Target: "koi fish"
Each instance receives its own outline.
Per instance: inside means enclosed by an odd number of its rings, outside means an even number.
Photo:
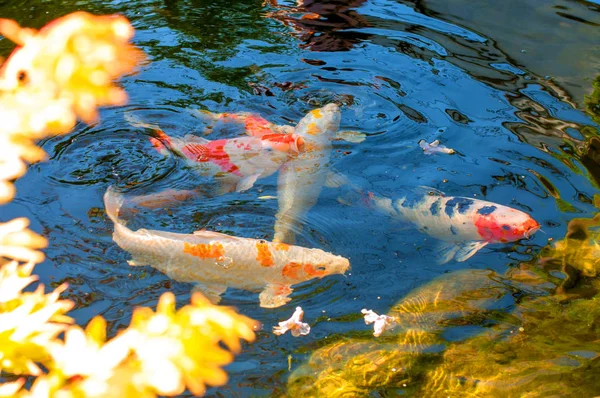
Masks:
[[[140,121],[130,113],[126,113],[125,118],[132,126],[153,129],[157,137],[148,138],[152,145],[159,153],[168,156],[173,152],[186,159],[188,164],[202,176],[219,178],[227,185],[234,185],[236,191],[244,191],[252,187],[258,178],[262,178],[272,175],[287,161],[295,157],[304,150],[304,139],[297,134],[267,134],[260,136],[246,136],[228,139],[210,140],[189,134],[181,138],[171,137],[164,133],[158,126],[145,123]]]
[[[436,238],[444,242],[440,248],[442,257],[438,263],[443,264],[453,259],[459,262],[467,260],[485,246],[491,243],[506,243],[529,237],[539,230],[540,224],[526,213],[516,209],[487,201],[462,197],[445,196],[440,192],[434,190],[416,189],[407,189],[405,195],[395,200],[369,193],[367,201],[382,212],[402,221],[409,221],[420,229],[423,233]]]
[[[219,303],[221,294],[229,287],[252,291],[261,291],[259,298],[261,307],[272,308],[278,307],[290,301],[291,285],[334,274],[344,274],[349,267],[349,262],[346,258],[328,253],[319,249],[312,249],[248,238],[235,237],[216,232],[202,230],[189,234],[175,233],[143,229],[131,231],[117,216],[125,199],[110,186],[104,196],[104,202],[107,214],[114,224],[113,239],[118,246],[131,254],[132,258],[129,264],[134,266],[151,265],[176,281],[196,283],[196,289],[205,294],[212,302]]]
[[[305,143],[305,151],[299,154],[297,158],[291,160],[282,166],[278,179],[278,202],[279,208],[276,217],[274,240],[279,242],[294,243],[295,239],[295,233],[301,229],[300,220],[316,202],[326,181],[328,165],[332,148],[331,141],[335,136],[340,124],[341,114],[338,105],[331,103],[321,108],[312,110],[298,123],[294,130],[296,134],[303,138]]]

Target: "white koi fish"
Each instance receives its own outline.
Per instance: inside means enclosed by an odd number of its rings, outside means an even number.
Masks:
[[[129,230],[117,217],[124,198],[115,192],[111,186],[104,195],[104,202],[107,214],[114,224],[113,240],[124,250],[133,255],[129,265],[150,265],[177,281],[196,283],[196,288],[217,304],[220,300],[220,296],[229,287],[252,291],[261,291],[259,297],[261,307],[270,308],[278,307],[290,301],[291,285],[333,274],[343,274],[349,267],[349,262],[346,258],[328,253],[319,249],[312,249],[255,239],[236,237],[214,232],[201,230],[190,234],[184,234],[142,229],[135,231]]]
[[[406,189],[404,195],[394,200],[370,193],[367,200],[379,210],[399,220],[411,222],[424,233],[445,242],[440,249],[442,256],[438,263],[442,264],[454,259],[459,262],[467,260],[482,248],[491,243],[506,243],[529,237],[539,230],[540,224],[526,213],[516,209],[487,201],[462,197],[445,196],[438,191],[421,189]]]
[[[331,141],[335,136],[340,124],[341,114],[338,105],[331,103],[323,107],[309,112],[297,125],[294,130],[296,134],[304,139],[304,152],[300,153],[297,158],[290,160],[282,166],[278,179],[278,200],[279,208],[276,217],[274,241],[290,243],[295,243],[295,233],[301,229],[301,219],[316,202],[325,183],[332,145]]]

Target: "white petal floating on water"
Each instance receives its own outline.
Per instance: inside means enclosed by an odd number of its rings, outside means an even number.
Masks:
[[[373,336],[378,337],[386,330],[390,330],[396,326],[395,318],[385,315],[377,315],[373,310],[362,309],[361,312],[364,316],[364,320],[367,325],[374,323],[374,331]]]
[[[425,154],[441,153],[450,154],[454,154],[455,150],[440,144],[439,140],[436,140],[430,143],[428,143],[422,139],[418,143],[423,150]]]
[[[309,334],[310,330],[310,326],[306,323],[302,322],[303,315],[304,313],[301,307],[297,307],[291,318],[285,321],[279,322],[279,326],[273,327],[273,333],[277,335],[281,335],[285,333],[290,330],[293,336],[296,337]]]

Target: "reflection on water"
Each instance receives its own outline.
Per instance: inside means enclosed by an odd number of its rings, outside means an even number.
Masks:
[[[319,1],[295,3],[288,0],[265,5],[260,1],[157,0],[78,5],[102,13],[121,12],[132,20],[137,30],[136,40],[153,59],[140,74],[123,80],[131,102],[125,109],[104,109],[101,125],[76,127],[72,134],[43,141],[50,161],[34,165],[18,183],[19,197],[1,210],[2,219],[25,215],[51,240],[46,263],[38,268],[43,283],[71,282],[70,297],[78,304],[74,315],[81,324],[102,313],[113,332],[129,321],[132,305],[153,305],[164,290],[172,290],[181,302],[189,301],[190,284],[173,281],[151,267],[127,267],[128,255],[112,242],[112,226],[103,213],[102,196],[109,184],[128,189],[132,195],[195,189],[201,184],[180,158],[160,156],[147,140],[152,133],[130,127],[123,113],[136,112],[144,121],[160,125],[176,138],[192,134],[215,140],[243,134],[242,127],[208,122],[196,110],[258,113],[277,125],[293,124],[310,110],[334,101],[342,104],[341,129],[366,134],[366,140],[358,144],[334,139],[329,166],[338,172],[366,179],[376,191],[391,197],[399,185],[433,187],[451,195],[487,200],[525,211],[543,226],[532,239],[482,249],[469,260],[437,266],[429,260],[436,250],[430,237],[365,207],[340,205],[339,190],[326,187],[304,219],[297,244],[339,254],[351,260],[351,274],[300,283],[292,294],[294,304],[275,309],[259,308],[254,293],[230,289],[222,300],[267,326],[229,369],[230,383],[208,395],[265,396],[317,390],[330,393],[431,396],[524,394],[588,396],[598,389],[598,325],[597,234],[589,222],[598,213],[593,202],[600,182],[597,99],[592,82],[598,73],[594,36],[599,19],[595,2],[515,2],[500,8],[490,2],[434,1]],[[251,190],[189,200],[168,209],[139,210],[130,227],[187,233],[203,228],[248,238],[271,239],[277,206],[277,181],[277,174],[258,181]],[[44,2],[14,2],[0,6],[3,14],[37,26],[69,10]],[[288,317],[296,304],[301,304],[312,333],[297,339],[270,334],[270,326]],[[402,326],[375,339],[360,315],[362,307],[399,316]],[[418,141],[440,141],[457,152],[454,156],[424,155]]]

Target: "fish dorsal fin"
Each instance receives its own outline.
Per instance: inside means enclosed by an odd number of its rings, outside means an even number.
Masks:
[[[186,142],[199,144],[201,145],[205,145],[211,142],[210,140],[200,137],[190,134],[188,134],[183,137]]]
[[[213,231],[210,231],[205,229],[201,229],[201,230],[194,231],[192,234],[195,236],[212,239],[227,240],[235,240],[236,238],[229,235]]]

